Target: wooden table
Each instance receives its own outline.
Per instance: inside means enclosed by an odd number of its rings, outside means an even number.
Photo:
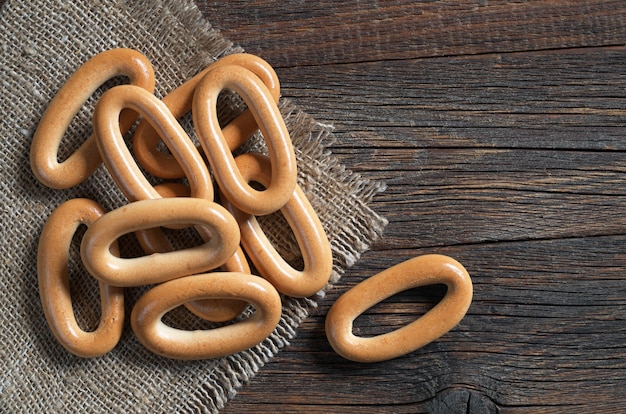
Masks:
[[[264,412],[464,412],[614,412],[626,410],[626,91],[626,4],[622,1],[385,1],[304,2],[295,0],[214,2],[196,1],[211,24],[236,43],[271,62],[282,80],[282,94],[322,122],[335,125],[337,142],[331,150],[347,167],[369,179],[386,181],[387,191],[375,197],[372,207],[390,221],[385,234],[346,275],[299,330],[297,337],[228,403],[225,413]],[[424,253],[442,253],[460,260],[472,275],[475,291],[474,301],[463,322],[443,338],[405,357],[378,364],[351,363],[336,355],[325,340],[324,319],[331,303],[351,286],[389,266]],[[358,321],[361,334],[399,328],[425,311],[444,294],[436,287],[405,293],[386,301]]]
[[[253,378],[227,406],[223,413],[295,412],[372,413],[501,413],[622,412],[626,409],[626,166],[626,5],[622,0],[466,1],[305,2],[296,0],[219,2],[195,0],[209,22],[231,40],[272,63],[281,79],[282,94],[321,122],[334,124],[337,141],[331,150],[347,167],[369,179],[385,181],[388,189],[373,200],[372,207],[390,221],[384,236],[351,269],[298,331],[298,336]],[[325,339],[324,320],[330,305],[348,288],[391,265],[424,253],[444,253],[464,263],[474,281],[474,300],[468,314],[456,328],[437,341],[405,357],[377,364],[351,363],[335,354]],[[358,330],[364,335],[397,329],[418,317],[441,298],[445,291],[436,286],[393,296],[356,321]]]

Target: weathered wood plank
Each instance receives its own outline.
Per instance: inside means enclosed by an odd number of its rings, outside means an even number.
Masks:
[[[469,412],[495,412],[496,408],[506,412],[561,412],[573,409],[583,412],[620,410],[626,403],[626,398],[618,388],[626,379],[625,351],[626,289],[623,283],[623,273],[626,266],[626,235],[525,242],[497,243],[440,248],[435,251],[457,257],[472,274],[475,286],[475,299],[467,316],[458,327],[437,341],[406,357],[378,364],[360,364],[348,362],[333,354],[324,337],[323,320],[328,307],[336,296],[360,279],[403,259],[428,252],[433,249],[379,251],[368,254],[330,294],[317,313],[306,321],[300,335],[247,386],[224,412],[254,412],[257,403],[280,411],[298,408],[302,412],[375,412],[382,409],[388,412],[445,412],[445,401],[454,401],[457,409],[463,401],[474,401],[474,410],[479,403],[483,409]],[[394,298],[371,310],[362,321],[361,331],[397,328],[407,322],[388,317],[390,308],[406,316],[420,312],[442,293],[430,289],[430,300],[417,294],[417,307],[405,296]]]
[[[620,47],[456,57],[278,69],[284,96],[291,99],[320,121],[334,124],[339,145],[351,148],[460,147],[539,148],[561,149],[626,150],[626,142],[623,138],[623,129],[626,124],[626,81],[622,69],[626,64],[626,48]]]
[[[274,64],[282,80],[283,94],[319,120],[336,125],[335,155],[351,168],[369,178],[386,181],[389,189],[374,200],[374,208],[391,221],[384,238],[346,275],[299,330],[297,338],[279,354],[226,407],[225,413],[292,412],[505,413],[620,412],[626,407],[626,283],[626,245],[624,209],[626,205],[625,174],[626,79],[623,74],[626,61],[626,6],[623,1],[578,0],[574,1],[364,2],[214,2],[196,1],[207,18],[229,38]],[[408,356],[378,364],[358,364],[343,360],[332,351],[324,335],[324,317],[335,299],[356,282],[403,260],[426,252],[452,255],[467,267],[475,284],[475,297],[467,317],[449,334]],[[358,319],[357,328],[364,335],[398,328],[427,310],[444,293],[439,286],[397,294]]]
[[[343,149],[334,151],[353,169],[370,178],[384,180],[388,189],[374,200],[373,207],[388,219],[387,237],[378,243],[376,248],[410,248],[496,241],[580,237],[623,233],[626,223],[623,212],[626,208],[626,192],[621,184],[626,180],[626,166],[623,152],[554,151],[550,150],[441,149],[389,149],[355,150]]]
[[[622,1],[579,0],[537,1],[491,1],[477,0],[458,2],[420,1],[371,2],[365,1],[320,2],[284,1],[279,4],[271,1],[232,1],[228,3],[202,0],[197,2],[206,17],[229,38],[246,48],[249,52],[267,56],[271,64],[278,67],[296,67],[354,62],[405,60],[422,57],[459,55],[613,45],[622,45],[626,36],[626,7]]]
[[[626,406],[626,399],[619,391],[626,382],[626,304],[623,206],[625,99],[624,51],[624,44],[623,3],[592,1],[576,2],[348,3],[334,4],[289,2],[281,4],[235,2],[224,12],[213,2],[200,3],[207,17],[230,38],[277,66],[285,95],[322,122],[334,123],[338,140],[332,151],[349,167],[367,177],[387,181],[388,191],[374,199],[374,207],[391,221],[384,237],[347,275],[299,330],[298,335],[227,407],[226,412],[278,411],[283,412],[615,412]],[[409,257],[432,252],[452,255],[467,267],[475,282],[475,298],[467,317],[449,335],[405,358],[372,365],[350,363],[335,355],[326,341],[323,326],[325,313],[338,295],[362,279]],[[439,288],[396,295],[358,320],[358,330],[371,334],[399,327],[428,309],[443,294]]]

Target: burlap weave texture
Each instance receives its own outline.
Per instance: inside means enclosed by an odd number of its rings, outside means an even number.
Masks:
[[[70,198],[85,197],[94,199],[110,210],[127,202],[102,166],[87,182],[68,190],[51,190],[38,183],[30,171],[28,154],[33,134],[47,104],[70,74],[85,61],[99,52],[116,47],[136,48],[149,58],[155,68],[157,96],[163,96],[220,56],[242,50],[212,29],[191,1],[163,2],[156,0],[130,1],[93,1],[7,0],[0,13],[0,79],[2,83],[0,98],[0,215],[1,234],[0,287],[0,410],[12,413],[31,412],[216,412],[278,351],[295,335],[297,327],[324,294],[305,299],[285,298],[281,323],[271,337],[253,349],[223,359],[189,362],[174,361],[151,354],[136,341],[128,327],[115,350],[98,359],[81,359],[71,355],[58,345],[47,327],[38,296],[36,268],[37,239],[45,220],[59,204]],[[373,195],[383,189],[380,184],[367,181],[345,170],[325,149],[332,141],[332,134],[328,127],[318,123],[289,102],[282,100],[280,106],[296,149],[300,184],[318,213],[331,242],[334,260],[332,282],[336,281],[382,231],[386,222],[367,206]],[[79,322],[88,326],[98,319],[97,285],[76,271],[71,275]],[[62,154],[68,155],[89,133],[94,100],[89,101],[73,122],[64,141]],[[263,224],[283,255],[297,261],[298,251],[284,221],[279,217],[269,217]],[[223,117],[232,116],[240,110],[236,100],[224,99]],[[142,289],[126,293],[127,315]],[[190,324],[185,315],[173,313],[173,323]],[[248,147],[263,149],[258,136]]]

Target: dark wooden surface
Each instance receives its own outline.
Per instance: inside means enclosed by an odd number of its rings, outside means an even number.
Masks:
[[[211,24],[236,43],[271,62],[282,80],[282,93],[320,121],[335,125],[337,142],[332,149],[345,165],[366,177],[387,182],[388,190],[375,198],[372,207],[390,221],[385,234],[345,277],[301,328],[297,337],[230,401],[224,413],[263,412],[439,412],[443,413],[620,412],[626,411],[626,26],[626,7],[623,1],[385,1],[306,2],[293,0],[212,2],[196,1]],[[422,253],[446,253],[463,263],[473,277],[476,296],[463,323],[441,339],[406,357],[378,364],[351,363],[334,354],[324,335],[324,318],[332,302],[349,287],[391,265]],[[434,304],[443,293],[437,288],[408,292],[384,302],[358,321],[361,334],[398,328]]]
[[[223,413],[295,412],[302,413],[492,413],[626,412],[626,107],[626,7],[624,1],[384,1],[305,2],[300,0],[219,2],[195,0],[208,21],[230,39],[272,63],[282,81],[282,94],[322,122],[335,125],[337,142],[331,150],[345,165],[367,178],[385,181],[389,189],[375,198],[371,206],[390,221],[384,236],[346,275],[299,330],[297,337],[253,378],[227,406]],[[475,293],[471,308],[461,324],[439,340],[405,357],[375,365],[348,362],[335,354],[325,339],[324,318],[334,300],[356,283],[396,263],[424,253],[446,253],[463,263],[473,277]],[[356,322],[361,335],[399,328],[424,312],[444,294],[436,287],[406,292],[387,300]]]

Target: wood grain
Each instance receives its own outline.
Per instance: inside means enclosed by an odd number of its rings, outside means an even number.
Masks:
[[[384,235],[347,274],[299,329],[297,337],[253,378],[226,407],[224,413],[294,412],[301,413],[563,413],[612,413],[626,410],[626,218],[626,138],[626,5],[621,1],[399,1],[229,1],[195,0],[208,21],[236,43],[268,60],[278,71],[284,96],[324,123],[332,123],[336,129],[333,153],[347,166],[367,178],[385,181],[388,189],[371,203],[390,223]],[[334,354],[324,336],[324,317],[335,299],[354,284],[400,261],[426,253],[448,254],[464,264],[474,280],[475,298],[466,318],[446,336],[409,355],[383,363],[358,365]],[[440,285],[401,293],[374,307],[356,321],[359,334],[370,335],[395,329],[424,313],[444,294]]]
[[[337,2],[228,2],[197,1],[208,21],[248,51],[261,55],[277,68],[284,95],[319,120],[336,126],[333,152],[346,166],[368,178],[386,182],[388,190],[374,198],[373,207],[390,221],[384,237],[353,267],[298,331],[298,337],[241,390],[223,412],[488,413],[620,412],[626,408],[626,398],[620,390],[626,385],[626,260],[625,179],[626,77],[622,74],[626,58],[625,7],[622,2],[603,1]],[[449,254],[465,265],[474,280],[475,298],[467,316],[451,333],[406,357],[378,364],[354,364],[335,355],[324,337],[324,316],[335,299],[354,284],[400,261],[425,253]],[[356,321],[359,334],[370,335],[395,329],[424,313],[444,294],[437,286],[398,294],[373,308]]]
[[[285,1],[281,2],[261,1],[250,2],[239,0],[226,2],[197,1],[209,20],[232,40],[244,46],[249,52],[266,55],[274,66],[281,67],[291,66],[296,67],[357,62],[403,60],[423,57],[477,54],[622,44],[626,34],[624,4],[619,1],[558,0],[554,1],[497,1],[475,0],[459,2],[431,1],[400,1],[374,2],[357,0],[337,2],[328,0],[319,2]]]

